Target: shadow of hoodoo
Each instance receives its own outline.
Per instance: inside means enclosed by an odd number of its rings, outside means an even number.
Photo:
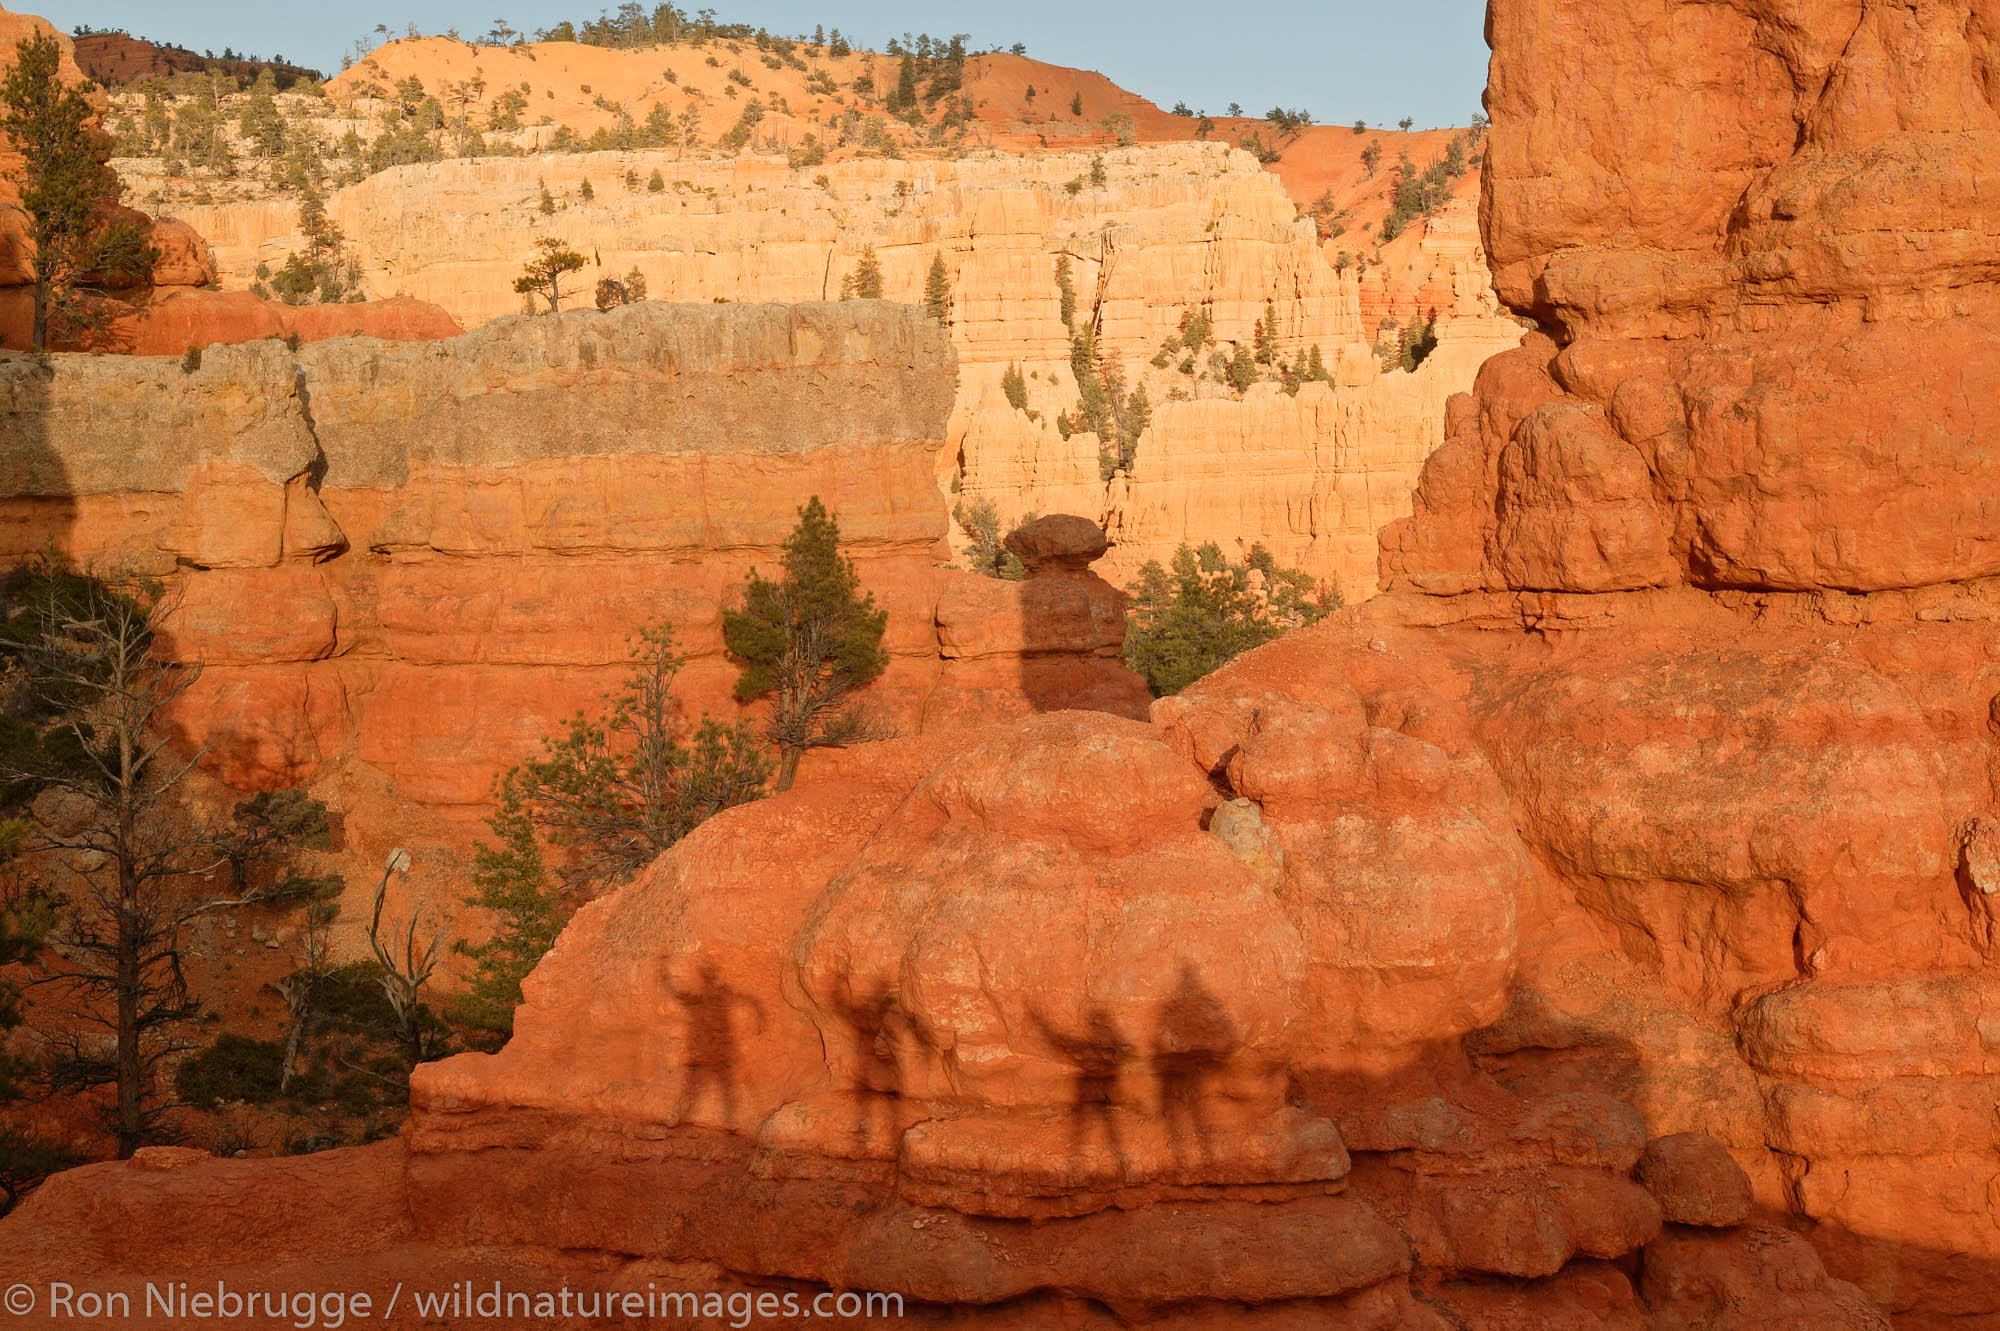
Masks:
[[[57,358],[0,352],[0,563],[10,567],[28,558],[48,553],[67,555],[72,552],[72,534],[78,518],[78,501],[70,470],[52,438],[52,404]]]

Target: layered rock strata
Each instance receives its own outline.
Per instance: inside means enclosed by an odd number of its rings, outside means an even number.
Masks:
[[[559,235],[591,260],[581,285],[638,270],[656,299],[800,301],[837,298],[867,249],[875,251],[887,298],[921,304],[934,259],[944,259],[952,292],[947,324],[963,370],[939,482],[960,503],[992,502],[1002,523],[1053,511],[1087,514],[1121,533],[1105,569],[1117,581],[1187,541],[1220,540],[1237,556],[1261,542],[1358,600],[1375,589],[1374,532],[1405,513],[1418,466],[1439,440],[1443,398],[1468,386],[1478,362],[1519,342],[1519,325],[1498,315],[1474,238],[1453,212],[1412,229],[1397,253],[1397,275],[1438,323],[1438,348],[1415,375],[1381,370],[1358,268],[1340,273],[1281,185],[1247,154],[1218,144],[1162,144],[1084,154],[981,155],[957,161],[849,160],[806,172],[776,158],[685,159],[674,153],[603,153],[460,161],[383,172],[329,197],[329,213],[354,245],[371,290],[403,292],[444,307],[468,327],[522,308],[511,282],[539,236]],[[1069,260],[1073,328],[1091,327],[1098,355],[1131,387],[1144,383],[1155,409],[1129,468],[1107,482],[1101,460],[1109,441],[1057,427],[1080,401],[1056,264]],[[304,243],[289,202],[188,207],[184,215],[210,239],[229,285],[242,285]],[[1322,396],[1285,399],[1275,386],[1243,397],[1224,384],[1209,359],[1252,344],[1268,313],[1276,356],[1288,364],[1316,346],[1330,374]],[[1211,342],[1155,363],[1190,314],[1209,320]],[[1022,374],[1022,405],[1010,403],[1001,381],[1010,364]],[[566,204],[551,216],[538,203],[544,187]],[[1370,292],[1379,317],[1383,269],[1372,269]],[[629,189],[659,172],[664,190]]]
[[[688,711],[734,712],[720,611],[753,566],[771,567],[802,503],[816,494],[838,515],[864,584],[889,613],[890,671],[869,695],[886,722],[905,731],[1076,702],[1142,715],[1146,690],[1117,658],[1123,630],[1122,596],[1087,571],[1008,587],[939,567],[946,518],[932,478],[953,391],[952,352],[934,326],[909,309],[859,301],[839,306],[639,307],[614,314],[504,321],[462,338],[427,344],[344,339],[291,350],[279,341],[211,349],[199,358],[0,358],[0,410],[11,446],[0,464],[0,554],[19,560],[53,547],[85,563],[167,579],[177,603],[169,651],[205,668],[178,715],[218,776],[243,789],[331,782],[349,804],[395,799],[441,811],[481,807],[493,777],[616,683],[637,628],[664,616],[688,660],[677,689]]]

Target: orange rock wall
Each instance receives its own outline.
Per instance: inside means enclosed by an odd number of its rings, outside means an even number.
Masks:
[[[870,699],[904,731],[1085,697],[1124,712],[1144,709],[1144,687],[1115,660],[1123,626],[1117,593],[1087,574],[1078,581],[1080,638],[959,646],[965,618],[1025,611],[946,595],[969,576],[938,568],[946,519],[932,477],[952,394],[952,352],[934,326],[906,309],[868,302],[836,306],[647,307],[496,325],[438,344],[337,339],[294,352],[278,341],[209,349],[191,371],[179,358],[63,358],[52,375],[23,358],[4,363],[9,465],[0,545],[11,560],[53,544],[79,559],[171,579],[180,598],[171,650],[207,667],[179,713],[189,740],[210,745],[211,769],[239,788],[311,783],[366,830],[385,795],[442,815],[477,811],[495,775],[617,684],[633,633],[650,618],[669,617],[690,660],[678,690],[689,709],[734,712],[719,613],[752,566],[771,567],[801,503],[816,493],[836,512],[865,583],[889,612],[892,667]]]
[[[1532,837],[1632,979],[1580,981],[1590,968],[1556,946],[1524,966],[1520,1015],[1490,1036],[1501,1061],[1526,1069],[1559,1060],[1629,1081],[1655,1129],[1703,1126],[1751,1164],[1759,1196],[1908,1327],[1982,1326],[2000,1319],[2000,1219],[1990,1194],[2000,1140],[1962,1115],[2000,1092],[1977,1029],[1992,1006],[1993,689],[2000,565],[2000,310],[1990,281],[1997,213],[1978,187],[1997,159],[1986,5],[1695,6],[1648,0],[1608,7],[1511,0],[1492,5],[1491,141],[1482,221],[1500,295],[1548,330],[1481,368],[1474,393],[1449,404],[1447,442],[1426,462],[1412,517],[1383,533],[1384,616],[1439,625]],[[1524,625],[1555,647],[1536,653],[1518,639]]]

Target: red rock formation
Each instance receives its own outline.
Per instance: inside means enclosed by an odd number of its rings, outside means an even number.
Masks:
[[[152,241],[162,254],[153,276],[154,283],[198,285],[215,281],[214,265],[200,239],[178,223],[160,222],[119,206],[115,197],[104,200],[105,212],[153,229]],[[0,138],[0,288],[23,285],[30,280],[26,234],[19,209],[20,195],[14,179],[22,160],[9,144]],[[17,43],[41,35],[54,35],[62,49],[59,71],[63,83],[87,84],[86,76],[76,65],[71,40],[43,18],[0,10],[0,73],[11,67]],[[2,346],[26,346],[24,340],[2,342]],[[103,97],[92,93],[100,109]]]
[[[531,979],[510,1046],[421,1068],[405,1140],[366,1162],[403,1178],[409,1227],[346,1259],[360,1272],[405,1261],[411,1233],[471,1266],[553,1252],[605,1254],[596,1282],[626,1288],[663,1268],[820,1288],[901,1288],[934,1324],[1036,1327],[1746,1327],[1942,1331],[2000,1321],[1996,1013],[1995,574],[1993,207],[1978,190],[1993,149],[1986,8],[1496,0],[1485,231],[1503,295],[1547,330],[1487,365],[1425,470],[1414,518],[1383,536],[1391,595],[1243,656],[1137,722],[1067,713],[858,754],[833,780],[715,818],[625,888],[586,907]],[[88,1248],[107,1271],[162,1270],[168,1259],[108,1237],[58,1246],[140,1169],[58,1179],[3,1228],[36,1279]],[[158,1192],[198,1203],[231,1186],[219,1161]]]
[[[360,336],[398,340],[433,340],[455,336],[462,330],[446,311],[435,305],[403,296],[381,301],[299,306],[259,298],[249,293],[193,289],[162,284],[122,302],[106,328],[90,337],[88,349],[146,356],[167,355],[270,338],[318,341],[334,337]],[[0,289],[0,347],[26,347],[32,325],[32,299],[24,289]],[[177,224],[164,224],[159,228],[194,235]]]
[[[119,32],[95,32],[73,38],[76,62],[87,77],[111,89],[124,86],[152,77],[169,77],[177,73],[219,70],[242,85],[249,84],[268,68],[282,90],[298,80],[321,78],[317,71],[280,62],[216,58],[182,47],[158,43]]]
[[[680,690],[690,710],[732,710],[733,670],[722,657],[721,609],[751,566],[771,564],[804,499],[817,492],[840,517],[867,584],[890,613],[891,671],[870,694],[889,722],[910,731],[1078,704],[1143,716],[1147,690],[1119,658],[1124,598],[1099,577],[1072,569],[1010,585],[938,567],[946,516],[932,477],[953,392],[951,349],[915,312],[885,305],[684,307],[654,305],[503,323],[440,345],[335,340],[295,352],[278,340],[211,349],[202,359],[58,358],[51,373],[25,358],[0,359],[0,411],[18,445],[0,482],[8,500],[0,546],[16,560],[52,543],[78,559],[173,578],[181,598],[171,649],[208,667],[182,711],[217,774],[246,789],[316,780],[348,788],[348,804],[383,782],[420,807],[468,812],[484,805],[492,778],[616,681],[638,625],[665,614],[690,660]],[[369,306],[268,307],[338,334],[331,320]],[[391,301],[372,312],[407,311],[419,336],[432,307]]]

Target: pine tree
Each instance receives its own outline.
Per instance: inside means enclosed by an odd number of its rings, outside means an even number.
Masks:
[[[881,299],[883,294],[883,277],[880,265],[872,245],[863,249],[852,277],[854,296],[861,299]]]
[[[1077,307],[1077,297],[1073,283],[1071,259],[1066,253],[1058,257],[1055,273],[1060,301],[1060,315],[1066,329],[1074,323]]]
[[[465,988],[453,1003],[453,1015],[468,1026],[503,1037],[511,1035],[514,1011],[522,1001],[521,983],[554,943],[571,912],[549,880],[546,865],[518,784],[518,769],[498,781],[497,807],[486,821],[498,844],[477,846],[471,875],[475,890],[464,898],[467,905],[494,913],[495,930],[483,943],[456,942],[455,949],[475,962]]]
[[[540,756],[509,771],[496,786],[497,807],[487,822],[498,844],[478,848],[468,904],[497,914],[496,932],[483,943],[458,945],[477,963],[458,1016],[481,1029],[505,1035],[520,999],[520,982],[552,945],[578,896],[630,878],[717,812],[761,797],[772,769],[747,722],[728,726],[706,717],[690,729],[681,719],[671,690],[685,659],[675,650],[671,627],[663,621],[643,627],[634,643],[628,680],[600,719],[576,714],[559,737],[547,740]],[[544,840],[562,853],[560,864],[552,873],[541,849]]]
[[[584,202],[589,202],[595,199],[595,191],[590,181],[586,178],[581,183],[579,190],[579,196]]]
[[[1132,598],[1123,654],[1129,666],[1145,676],[1157,697],[1175,694],[1238,654],[1281,635],[1289,629],[1316,622],[1341,605],[1339,595],[1296,570],[1281,569],[1261,546],[1253,548],[1246,564],[1230,564],[1214,543],[1196,549],[1181,545],[1168,568],[1153,560],[1142,568],[1138,581],[1127,589]],[[1254,569],[1264,575],[1265,593],[1261,598],[1250,590],[1249,573]]]
[[[1119,451],[1119,469],[1129,473],[1135,462],[1138,444],[1142,434],[1149,427],[1151,419],[1151,402],[1145,386],[1142,382],[1134,387],[1119,416],[1117,424]]]
[[[1070,114],[1081,117],[1083,113],[1083,106],[1080,91],[1073,96],[1070,106]]]
[[[770,771],[747,724],[728,726],[707,718],[691,728],[682,720],[671,690],[686,660],[675,649],[671,626],[662,621],[643,627],[634,642],[627,679],[602,717],[573,716],[560,736],[546,742],[541,756],[518,767],[514,779],[535,826],[566,853],[560,876],[575,890],[594,889],[627,879],[714,813],[760,796]]]
[[[916,68],[914,56],[906,53],[902,58],[899,70],[897,87],[893,96],[893,100],[888,109],[893,113],[913,113],[917,107]]]
[[[965,564],[969,571],[1004,581],[1023,581],[1027,570],[1019,557],[1006,548],[997,512],[991,499],[982,499],[968,507],[962,503],[954,508],[953,517],[969,538]],[[1030,514],[1019,526],[1034,519]]]
[[[1259,375],[1250,350],[1238,343],[1228,367],[1229,383],[1241,394],[1258,381]]]
[[[659,193],[665,190],[665,183],[662,173],[656,168],[651,173],[648,179],[646,187],[649,193]]]
[[[781,580],[773,582],[752,571],[746,587],[745,609],[724,611],[724,638],[729,651],[744,663],[734,691],[739,702],[773,699],[765,735],[780,750],[777,791],[790,790],[803,752],[812,747],[837,747],[873,736],[872,728],[851,701],[853,694],[881,675],[888,661],[881,645],[887,617],[861,590],[854,564],[840,554],[838,524],[815,495],[799,512],[799,521],[786,543]]]
[[[560,311],[562,298],[561,281],[564,276],[581,270],[587,265],[583,256],[567,247],[561,239],[550,236],[537,240],[537,254],[524,267],[523,274],[514,282],[514,291],[531,296],[539,295],[548,301],[551,314]]]
[[[16,44],[14,65],[0,84],[0,126],[22,161],[7,177],[17,186],[26,220],[33,305],[30,348],[37,351],[48,348],[53,323],[65,334],[93,324],[78,294],[85,286],[108,280],[134,280],[148,275],[158,255],[134,223],[102,220],[99,206],[118,197],[117,177],[98,157],[99,135],[92,125],[93,110],[82,89],[61,82],[61,46],[53,35],[39,33]]]
[[[941,251],[934,256],[927,280],[924,302],[926,310],[941,326],[949,326],[952,304],[950,276]]]
[[[1275,335],[1276,313],[1274,303],[1267,301],[1266,311],[1255,327],[1254,338],[1256,363],[1267,366],[1273,363],[1276,351],[1276,340]]]
[[[1025,378],[1016,364],[1010,362],[1003,374],[1001,381],[1002,391],[1010,406],[1017,411],[1026,411],[1028,402]]]
[[[258,88],[243,105],[238,115],[238,131],[246,139],[255,143],[259,156],[273,158],[281,155],[286,145],[286,125],[273,96],[274,87],[267,88],[261,78]]]

